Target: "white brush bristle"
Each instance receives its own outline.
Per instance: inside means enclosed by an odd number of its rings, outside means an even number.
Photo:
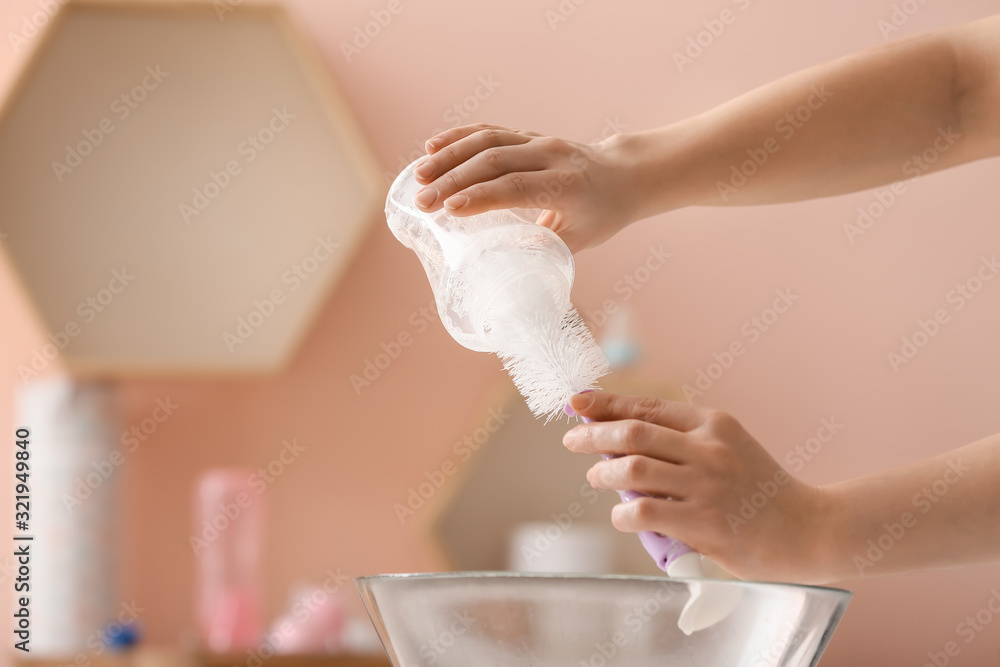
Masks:
[[[455,218],[444,213],[416,214],[412,208],[395,204],[395,200],[418,187],[411,174],[394,184],[387,205],[387,218],[394,234],[420,257],[435,294],[443,324],[456,341],[474,350],[497,353],[534,415],[549,420],[561,413],[572,394],[595,387],[596,380],[611,370],[605,356],[569,299],[573,276],[572,255],[554,232],[526,221],[508,210]]]
[[[505,350],[497,352],[535,417],[545,417],[546,422],[561,414],[570,397],[583,390],[595,388],[597,380],[610,371],[609,363],[578,312],[571,308],[560,318],[553,319],[549,313],[541,313],[533,322],[529,321],[516,339],[509,340]]]

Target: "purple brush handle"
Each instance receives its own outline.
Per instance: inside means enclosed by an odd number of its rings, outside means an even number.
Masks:
[[[694,550],[679,540],[650,531],[637,533],[640,540],[646,550],[662,570],[667,571],[668,566],[681,556]],[[634,491],[618,491],[623,501],[627,502],[646,495]],[[584,423],[593,423],[594,420],[584,417],[580,417]],[[610,455],[602,455],[605,460],[619,457]]]

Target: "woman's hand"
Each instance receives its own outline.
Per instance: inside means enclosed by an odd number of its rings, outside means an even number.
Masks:
[[[824,491],[792,478],[734,418],[723,412],[665,400],[589,392],[572,397],[571,406],[578,415],[594,419],[595,423],[578,425],[565,434],[564,445],[574,452],[615,455],[620,458],[599,461],[588,471],[588,480],[595,488],[638,491],[648,496],[615,506],[611,522],[624,532],[652,531],[677,538],[741,578],[822,584],[835,578],[825,554],[830,530],[828,500]]]
[[[633,220],[634,196],[628,192],[627,162],[615,137],[596,144],[586,145],[524,131],[483,124],[476,124],[450,129],[429,139],[426,144],[429,155],[414,171],[418,182],[426,186],[415,195],[415,203],[425,211],[436,211],[443,207],[454,215],[465,216],[496,209],[515,208],[543,209],[537,222],[558,233],[574,253],[608,239]]]

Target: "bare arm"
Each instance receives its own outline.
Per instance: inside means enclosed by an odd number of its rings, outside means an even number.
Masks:
[[[996,562],[1000,557],[1000,434],[903,468],[828,486],[811,486],[792,476],[733,418],[716,410],[652,398],[626,397],[598,392],[574,396],[570,402],[576,412],[595,420],[568,431],[563,442],[574,452],[620,455],[615,459],[596,462],[587,477],[595,488],[640,490],[648,496],[615,506],[611,520],[619,530],[631,532],[654,531],[676,537],[742,578],[819,584],[863,576]]]
[[[634,220],[690,205],[737,205],[785,202],[855,191],[1000,154],[1000,15],[962,26],[871,49],[789,75],[695,117],[656,130],[620,135],[598,144],[584,145],[518,130],[482,125],[454,128],[428,140],[429,156],[416,174],[425,187],[416,202],[429,211],[444,206],[459,216],[518,206],[546,209],[539,221],[557,231],[574,251],[600,243]],[[659,531],[676,537],[743,577],[820,583],[861,575],[997,561],[1000,555],[1000,434],[907,467],[825,487],[814,487],[791,477],[731,416],[670,402],[592,394],[573,400],[576,411],[599,422],[572,429],[564,442],[574,451],[623,455],[595,465],[588,476],[594,487],[641,490],[650,496],[615,507],[612,521],[623,531]],[[739,513],[744,501],[761,492],[761,484],[779,491],[750,519]]]
[[[499,208],[524,207],[545,209],[539,222],[557,231],[574,251],[596,245],[637,219],[690,205],[736,205],[777,203],[845,193],[915,176],[1000,153],[1000,14],[965,25],[873,48],[791,74],[699,115],[659,129],[616,136],[598,144],[586,145],[492,125],[455,127],[427,141],[429,156],[416,173],[425,186],[415,201],[428,211],[444,207],[461,216]]]
[[[861,575],[898,573],[922,569],[986,563],[1000,561],[1000,433],[979,441],[897,470],[880,473],[826,487],[825,492],[830,500],[829,529],[826,542],[833,559],[828,562],[830,578],[841,579]]]
[[[661,129],[620,137],[618,143],[634,169],[636,187],[645,193],[643,216],[688,205],[734,205],[784,202],[845,193],[919,175],[1000,153],[1000,15],[965,25],[870,49],[801,71],[761,87],[698,116]]]

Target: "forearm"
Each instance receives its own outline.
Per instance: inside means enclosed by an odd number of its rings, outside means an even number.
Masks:
[[[700,115],[660,129],[616,137],[614,149],[626,155],[639,218],[689,205],[738,205],[776,203],[840,194],[905,179],[997,153],[997,113],[988,106],[996,103],[996,32],[1000,26],[1000,16],[975,23],[879,47],[803,70],[766,85]]]
[[[995,562],[1000,558],[1000,433],[974,443],[904,468],[826,487],[824,491],[830,500],[825,530],[821,540],[830,559],[827,565],[834,579]]]

